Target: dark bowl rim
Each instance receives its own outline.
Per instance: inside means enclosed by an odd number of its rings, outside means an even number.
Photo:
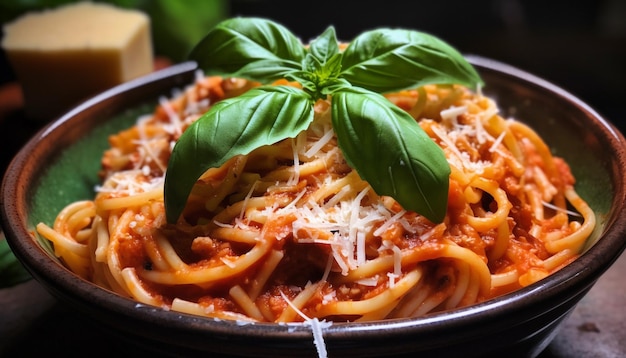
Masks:
[[[45,126],[34,135],[15,156],[9,165],[2,182],[0,202],[0,218],[10,247],[18,258],[37,280],[44,281],[44,285],[56,294],[71,298],[82,305],[97,304],[98,308],[124,315],[138,321],[158,322],[170,327],[200,334],[205,333],[244,336],[256,335],[285,340],[303,339],[310,340],[310,329],[301,324],[286,324],[262,323],[246,324],[200,317],[139,305],[133,300],[119,296],[75,276],[50,258],[38,245],[32,245],[25,213],[19,214],[19,205],[15,203],[27,185],[20,181],[20,173],[28,161],[29,153],[38,146],[39,141],[86,109],[123,93],[147,86],[154,82],[178,76],[189,78],[197,69],[195,62],[184,62],[115,87],[89,99]],[[328,340],[347,338],[366,339],[383,335],[410,334],[462,326],[475,326],[479,322],[496,321],[499,313],[512,315],[520,309],[535,306],[534,310],[540,311],[537,304],[546,297],[554,297],[573,289],[588,289],[603,272],[607,270],[625,249],[626,222],[614,220],[606,224],[604,235],[609,239],[600,240],[579,258],[561,270],[551,275],[551,279],[542,281],[509,294],[468,307],[415,319],[401,319],[359,323],[333,324],[324,331]],[[513,66],[491,59],[475,55],[465,56],[479,71],[493,71],[556,94],[599,123],[606,140],[615,151],[615,160],[619,170],[626,172],[626,141],[621,133],[607,120],[578,97],[548,81]],[[613,198],[613,206],[621,212],[626,206],[626,198],[623,192],[621,196]]]

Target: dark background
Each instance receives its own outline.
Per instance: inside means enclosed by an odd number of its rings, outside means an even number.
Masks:
[[[553,0],[485,0],[463,1],[444,0],[430,1],[402,1],[396,0],[362,1],[321,0],[304,3],[299,1],[270,1],[236,0],[231,2],[231,14],[247,16],[254,15],[275,19],[300,36],[305,42],[322,33],[328,25],[333,25],[340,40],[349,41],[362,31],[378,27],[402,27],[428,32],[443,39],[464,53],[480,55],[505,62],[544,78],[567,90],[585,101],[618,126],[622,131],[626,130],[626,1],[622,0]]]

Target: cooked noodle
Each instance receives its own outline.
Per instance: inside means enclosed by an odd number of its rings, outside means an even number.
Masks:
[[[299,322],[309,319],[333,321],[364,321],[416,316],[471,305],[534,283],[576,259],[595,224],[594,213],[574,190],[574,179],[565,161],[552,155],[542,139],[523,123],[501,117],[493,100],[460,86],[429,86],[386,96],[417,119],[424,130],[444,151],[451,168],[448,208],[444,222],[435,225],[421,215],[403,209],[393,198],[378,195],[345,162],[331,127],[329,102],[320,100],[315,104],[315,119],[309,129],[297,136],[231,159],[220,168],[209,169],[195,184],[181,220],[176,225],[166,224],[163,197],[163,178],[172,146],[183,131],[216,101],[238,95],[255,84],[240,80],[199,76],[194,84],[172,99],[162,99],[154,114],[140,118],[135,126],[110,137],[111,148],[103,155],[102,184],[95,199],[72,203],[60,212],[52,228],[41,222],[36,231],[54,244],[55,253],[75,274],[140,302],[191,314],[237,320],[277,322]]]

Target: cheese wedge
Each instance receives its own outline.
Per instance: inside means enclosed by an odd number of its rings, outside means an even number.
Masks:
[[[50,120],[57,116],[79,102],[97,93],[116,85],[153,71],[153,53],[149,17],[140,11],[117,8],[111,5],[86,2],[80,2],[37,13],[29,13],[4,26],[5,35],[2,45],[23,91],[26,115],[37,120]]]

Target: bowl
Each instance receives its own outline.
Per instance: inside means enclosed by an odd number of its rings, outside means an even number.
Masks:
[[[563,269],[536,283],[522,289],[479,304],[445,313],[431,314],[421,318],[370,322],[333,324],[324,331],[324,340],[329,356],[358,357],[418,355],[480,357],[502,355],[537,356],[553,338],[562,322],[626,247],[626,218],[621,214],[626,205],[626,142],[618,130],[582,101],[564,90],[531,74],[505,64],[478,56],[467,56],[486,82],[483,92],[498,102],[504,117],[512,116],[526,122],[544,138],[555,155],[565,158],[577,180],[576,189],[596,213],[598,223],[581,256]],[[6,171],[1,190],[1,218],[8,242],[14,253],[36,280],[68,306],[95,320],[101,327],[139,350],[174,356],[217,354],[221,356],[317,356],[310,328],[302,325],[268,324],[243,324],[239,322],[204,318],[142,305],[101,288],[74,275],[56,259],[49,244],[34,234],[34,225],[41,221],[51,223],[59,210],[70,201],[91,197],[98,181],[99,159],[107,144],[107,135],[133,124],[137,114],[149,112],[162,96],[193,81],[196,68],[195,62],[185,62],[121,85],[91,98],[40,130],[17,154]]]

